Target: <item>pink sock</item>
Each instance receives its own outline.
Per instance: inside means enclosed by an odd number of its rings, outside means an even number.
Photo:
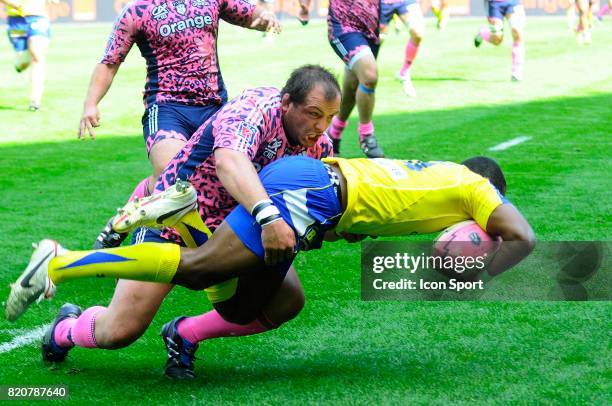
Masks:
[[[412,40],[409,40],[406,46],[405,51],[405,57],[404,64],[400,71],[400,75],[402,75],[402,76],[408,71],[416,56],[419,48],[418,45],[413,44]]]
[[[343,130],[345,129],[348,124],[348,120],[344,121],[340,120],[337,116],[334,116],[331,123],[329,131],[330,136],[334,139],[340,139],[342,135]]]
[[[523,43],[518,44],[513,44],[512,49],[512,72],[520,75],[521,73],[525,58],[525,47]]]
[[[482,26],[479,33],[481,37],[484,41],[488,42],[490,41],[491,33],[488,27]]]
[[[273,329],[265,326],[257,320],[245,325],[239,325],[225,321],[217,311],[213,310],[199,316],[185,318],[178,323],[177,328],[179,335],[183,338],[194,344],[204,340],[219,337],[242,336],[257,334]]]
[[[374,133],[374,127],[372,121],[371,121],[367,123],[359,123],[358,127],[358,131],[360,139],[360,141],[364,141],[365,137]]]
[[[71,338],[71,330],[78,320],[74,318],[67,318],[57,324],[54,333],[54,340],[58,346],[68,348],[75,346]]]
[[[602,17],[610,12],[610,7],[608,3],[607,3],[603,6],[602,6],[598,14],[599,17]]]
[[[76,320],[72,319],[74,324],[70,325],[70,321],[66,320],[61,322],[58,326],[67,323],[61,329],[57,328],[54,337],[58,345],[64,346],[66,342],[70,342],[70,338],[74,345],[86,348],[97,348],[97,345],[95,337],[95,322],[97,315],[101,312],[106,310],[106,308],[101,306],[95,306],[85,310]]]
[[[149,196],[150,195],[148,187],[149,183],[149,179],[148,177],[144,179],[137,185],[129,199],[129,201],[133,201],[136,197],[140,198]]]

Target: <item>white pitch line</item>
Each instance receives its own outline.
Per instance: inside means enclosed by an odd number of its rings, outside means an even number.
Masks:
[[[522,136],[515,138],[505,142],[499,144],[490,148],[489,147],[489,151],[500,151],[505,150],[511,147],[522,143],[532,139],[532,137],[528,136]]]
[[[5,353],[39,340],[40,340],[50,325],[44,325],[39,327],[24,334],[14,337],[11,341],[0,344],[0,353]]]

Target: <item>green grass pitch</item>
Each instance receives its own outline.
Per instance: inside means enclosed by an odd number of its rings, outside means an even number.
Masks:
[[[50,366],[42,364],[37,341],[6,351],[12,341],[51,321],[62,303],[71,302],[85,307],[108,303],[115,283],[111,280],[83,280],[61,286],[54,300],[35,305],[14,325],[0,320],[0,384],[68,384],[72,403],[126,404],[267,403],[427,404],[516,403],[611,404],[610,304],[606,302],[366,302],[360,301],[359,246],[335,242],[321,251],[299,255],[296,267],[306,290],[307,305],[297,319],[270,333],[242,338],[224,338],[203,343],[198,353],[196,381],[175,383],[162,377],[165,354],[158,332],[164,322],[178,315],[196,315],[211,308],[202,294],[178,288],[168,297],[147,333],[131,347],[118,351],[75,349],[63,365]],[[460,160],[476,154],[490,154],[503,165],[509,182],[508,197],[523,211],[541,240],[611,240],[612,208],[610,190],[612,123],[611,21],[595,27],[592,45],[578,48],[563,19],[528,19],[525,81],[510,83],[510,45],[508,39],[497,49],[485,43],[479,50],[472,47],[472,35],[485,20],[452,20],[446,32],[437,32],[430,20],[426,37],[412,73],[419,98],[407,100],[393,76],[401,63],[407,33],[391,35],[381,50],[375,121],[378,137],[390,157],[422,159]],[[102,53],[110,25],[55,25],[49,58],[49,74],[43,109],[35,114],[27,112],[27,79],[12,70],[12,52],[4,34],[0,38],[0,257],[0,296],[4,301],[10,284],[28,262],[30,243],[49,236],[74,249],[88,249],[107,218],[124,202],[135,184],[149,172],[141,132],[141,92],[146,72],[135,48],[100,107],[103,119],[95,141],[77,142],[76,132],[90,73]],[[260,35],[224,25],[218,42],[221,64],[231,97],[248,86],[269,85],[282,86],[292,69],[306,63],[320,63],[340,74],[343,67],[327,43],[324,23],[314,23],[304,28],[289,22],[283,34],[271,45],[262,41]],[[354,115],[343,143],[343,156],[359,156]],[[502,152],[487,152],[490,147],[519,136],[532,139]]]

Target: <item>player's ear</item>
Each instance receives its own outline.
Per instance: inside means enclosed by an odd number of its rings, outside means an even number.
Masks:
[[[286,93],[282,95],[281,100],[281,106],[284,114],[288,110],[291,103],[290,96],[288,93]]]

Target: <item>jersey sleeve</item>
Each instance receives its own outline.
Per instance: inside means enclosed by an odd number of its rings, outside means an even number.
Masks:
[[[253,13],[256,7],[255,5],[245,0],[222,0],[220,4],[221,8],[220,17],[224,20],[232,24],[245,27],[251,22]]]
[[[218,113],[213,125],[214,149],[221,148],[227,148],[244,153],[252,160],[254,159],[261,143],[266,133],[265,127],[266,121],[262,110],[252,105],[252,101],[247,98],[241,97],[229,103]]]
[[[137,30],[137,24],[134,18],[134,12],[133,3],[129,3],[124,8],[116,20],[112,31],[108,39],[104,54],[100,63],[109,65],[122,63],[126,57],[134,43]]]
[[[483,178],[476,182],[469,184],[465,189],[464,199],[465,209],[484,231],[486,229],[488,220],[494,210],[499,206],[510,202],[486,179]]]

